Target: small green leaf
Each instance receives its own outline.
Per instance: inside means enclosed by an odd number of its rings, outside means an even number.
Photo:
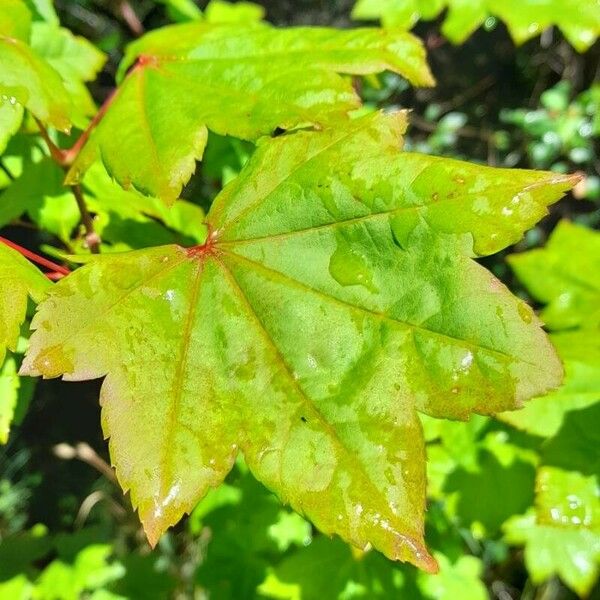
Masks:
[[[563,220],[556,228],[545,247],[510,256],[508,260],[512,268],[534,298],[548,306],[540,313],[543,320],[550,329],[563,329],[584,326],[588,327],[600,326],[600,233]]]
[[[433,82],[425,61],[425,53],[419,41],[406,33],[367,29],[344,31],[322,28],[276,29],[261,23],[250,26],[213,24],[194,22],[152,32],[130,46],[121,67],[122,74],[137,60],[114,95],[107,111],[73,166],[67,178],[68,182],[77,182],[99,154],[109,173],[124,187],[133,186],[144,193],[159,197],[169,203],[177,198],[204,152],[208,129],[220,134],[254,140],[279,128],[289,129],[299,125],[331,123],[360,105],[360,101],[349,80],[339,74],[364,75],[388,69],[402,74],[417,84],[429,85]]]
[[[430,575],[423,573],[418,573],[417,580],[424,597],[433,600],[449,598],[461,598],[461,600],[487,600],[489,596],[485,585],[481,580],[483,565],[480,559],[469,555],[461,556],[454,562],[441,553],[434,553],[440,567],[440,572],[436,575]]]
[[[556,574],[570,587],[584,597],[591,589],[598,576],[598,564],[600,560],[600,535],[583,528],[559,527],[536,523],[536,516],[533,510],[525,515],[511,518],[505,525],[505,538],[509,543],[517,545],[525,544],[525,561],[527,570],[535,584],[540,584]]]
[[[238,177],[216,199],[206,220],[210,234],[204,245],[189,249],[172,246],[97,258],[59,282],[34,319],[35,331],[22,372],[78,380],[107,376],[102,389],[103,425],[121,484],[129,491],[152,543],[211,488],[221,483],[241,450],[253,475],[328,534],[336,533],[361,548],[370,543],[391,558],[411,561],[432,572],[436,567],[423,542],[423,511],[425,499],[424,441],[417,411],[440,417],[465,419],[473,412],[488,414],[509,408],[560,383],[561,365],[533,313],[469,256],[500,249],[510,243],[574,182],[569,177],[480,167],[399,151],[403,115],[375,113],[334,130],[295,133],[262,143]]]
[[[125,568],[118,562],[108,562],[113,549],[109,545],[99,544],[93,544],[81,550],[77,555],[72,565],[56,560],[52,561],[44,570],[37,579],[35,587],[37,597],[46,598],[56,598],[58,593],[61,600],[78,600],[87,592],[100,589],[106,585],[123,577]]]
[[[15,350],[19,335],[20,326],[25,320],[28,296],[37,302],[41,301],[50,285],[49,281],[43,276],[41,272],[16,251],[0,242],[0,364],[4,360],[6,349]]]
[[[71,103],[67,92],[60,76],[51,66],[37,55],[31,48],[21,41],[10,37],[0,35],[0,98],[13,104],[19,103],[30,111],[43,122],[47,123],[60,130],[68,132],[70,128]]]

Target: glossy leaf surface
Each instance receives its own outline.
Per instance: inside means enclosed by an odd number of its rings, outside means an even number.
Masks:
[[[176,199],[202,156],[206,144],[207,130],[252,140],[280,128],[287,129],[306,124],[320,125],[330,123],[361,104],[351,82],[339,74],[362,75],[390,70],[401,74],[417,84],[428,85],[432,82],[421,43],[409,34],[371,29],[343,31],[321,28],[276,29],[258,23],[252,26],[226,25],[195,22],[166,28],[147,35],[130,46],[121,68],[122,74],[137,61],[116,92],[106,113],[70,171],[68,181],[77,181],[95,158],[100,156],[110,174],[124,187],[133,186],[143,192],[170,202]]]
[[[435,19],[446,7],[449,11],[442,27],[443,34],[456,45],[462,43],[491,16],[501,19],[506,25],[516,43],[520,44],[540,34],[549,27],[556,25],[575,48],[581,52],[589,48],[600,33],[600,2],[595,0],[399,0],[359,0],[354,9],[353,16],[358,19],[368,19],[381,18],[386,25],[409,29],[420,19]]]
[[[506,171],[400,152],[403,114],[373,114],[334,130],[295,133],[264,142],[240,174],[216,199],[207,219],[210,234],[204,245],[189,249],[170,246],[98,258],[59,282],[38,311],[23,373],[78,380],[107,376],[102,388],[103,424],[121,485],[129,491],[152,543],[211,487],[220,484],[241,450],[252,474],[326,533],[336,533],[361,548],[370,543],[391,558],[410,561],[432,572],[437,566],[423,544],[423,512],[425,499],[424,442],[417,411],[457,419],[504,410],[561,383],[561,367],[533,312],[469,257],[498,250],[513,241],[574,183],[571,178],[544,173]]]

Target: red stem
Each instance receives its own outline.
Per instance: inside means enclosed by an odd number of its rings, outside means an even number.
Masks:
[[[74,144],[70,149],[64,150],[63,149],[62,154],[65,165],[70,166],[74,161],[85,144],[88,140],[92,132],[103,117],[115,97],[118,87],[115,87],[107,97],[95,115],[90,122],[87,128],[82,133]]]
[[[67,275],[70,274],[70,270],[63,266],[57,264],[13,242],[5,238],[0,236],[0,242],[1,242],[17,251],[22,255],[32,261],[40,265],[50,269],[55,273],[59,273],[63,275]]]

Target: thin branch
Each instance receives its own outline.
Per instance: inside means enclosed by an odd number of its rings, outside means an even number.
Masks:
[[[133,34],[138,37],[144,34],[144,27],[134,10],[131,4],[126,0],[120,0],[118,3],[118,10],[121,16]]]
[[[71,271],[67,268],[57,264],[5,238],[0,236],[0,242],[12,248],[33,262],[50,269],[56,273],[59,273],[63,275],[68,275]]]
[[[479,139],[485,142],[488,142],[491,136],[490,132],[486,130],[481,130],[471,127],[462,127],[455,130],[454,133],[461,137]],[[427,121],[416,114],[412,113],[410,116],[410,124],[423,131],[431,133],[437,131],[438,124]]]
[[[90,445],[84,442],[79,442],[73,446],[66,443],[61,443],[54,446],[53,451],[55,455],[64,460],[78,459],[86,463],[94,468],[103,475],[110,481],[118,485],[117,479],[114,469],[100,457]]]
[[[88,247],[93,254],[98,254],[100,251],[100,238],[95,230],[93,220],[88,210],[80,185],[76,184],[70,188],[76,200],[81,217],[81,222],[83,223],[86,233],[85,239]]]
[[[463,105],[467,101],[475,98],[485,91],[492,87],[496,82],[496,78],[492,75],[487,75],[473,86],[449,100],[440,104],[440,116],[449,112]]]

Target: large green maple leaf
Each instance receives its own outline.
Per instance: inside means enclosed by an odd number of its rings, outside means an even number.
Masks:
[[[76,183],[94,159],[100,156],[110,174],[124,187],[132,185],[141,191],[169,202],[177,198],[203,154],[209,129],[220,134],[254,140],[279,128],[287,129],[300,125],[330,123],[361,104],[350,79],[339,74],[364,75],[389,70],[402,74],[416,84],[429,85],[433,82],[425,60],[425,52],[420,42],[410,34],[373,29],[337,30],[325,28],[301,28],[277,29],[264,24],[239,25],[218,25],[205,22],[196,22],[164,28],[149,34],[129,47],[121,68],[121,75],[135,63],[115,93],[104,116],[77,159],[66,180]]]
[[[103,426],[121,485],[128,491],[152,543],[228,473],[238,452],[242,452],[253,475],[327,533],[336,533],[361,548],[370,543],[391,558],[410,561],[432,572],[436,567],[423,542],[425,491],[425,449],[417,411],[454,419],[506,410],[561,383],[562,367],[532,311],[470,257],[494,252],[520,237],[575,181],[557,174],[495,169],[399,151],[404,115],[373,114],[331,131],[294,133],[264,142],[240,174],[217,198],[207,218],[210,233],[204,245],[187,249],[172,245],[95,259],[59,282],[34,318],[30,349],[22,373],[77,380],[106,376],[102,389]]]

